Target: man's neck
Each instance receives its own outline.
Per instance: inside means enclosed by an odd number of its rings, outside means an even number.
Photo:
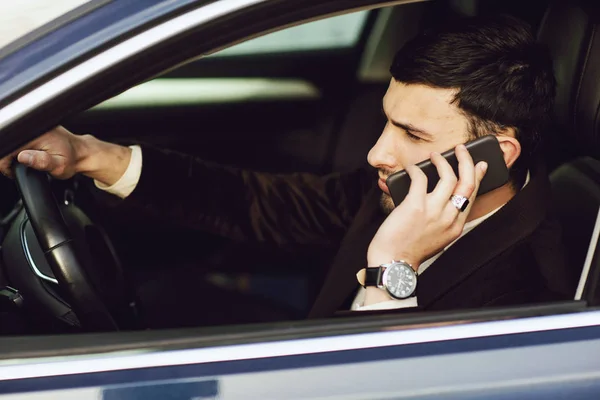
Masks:
[[[508,202],[515,196],[517,192],[512,184],[508,183],[496,189],[476,198],[469,215],[467,221],[468,222],[481,217],[500,207]]]

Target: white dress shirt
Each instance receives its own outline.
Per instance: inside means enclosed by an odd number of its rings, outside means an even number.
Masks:
[[[106,191],[121,198],[125,198],[132,193],[140,179],[143,163],[142,152],[139,145],[128,146],[132,149],[132,152],[129,164],[124,174],[114,185],[107,186],[95,180],[95,185],[100,189]],[[392,299],[386,301],[364,306],[365,289],[360,287],[353,303],[350,309],[358,311],[391,309],[413,307],[418,306],[417,296],[402,300]],[[421,264],[418,269],[418,273],[421,274],[447,250],[454,243],[495,213],[505,205],[503,205],[481,217],[471,221],[465,224],[461,236],[447,246],[441,251]],[[530,176],[528,172],[524,188],[529,181]]]

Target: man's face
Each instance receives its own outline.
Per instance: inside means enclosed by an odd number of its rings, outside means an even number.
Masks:
[[[393,210],[394,205],[385,182],[388,176],[395,172],[403,170],[406,165],[414,164],[430,158],[432,152],[443,152],[468,141],[468,120],[456,105],[451,103],[457,91],[450,89],[439,89],[417,84],[406,85],[393,79],[383,100],[383,111],[387,117],[387,123],[379,139],[368,155],[368,163],[379,170],[379,185],[383,192],[381,201],[382,207],[388,213]]]

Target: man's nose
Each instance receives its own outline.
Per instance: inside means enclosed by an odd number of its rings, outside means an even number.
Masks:
[[[367,159],[370,165],[379,169],[396,170],[398,166],[398,161],[394,151],[397,146],[395,142],[393,133],[386,129],[384,130],[376,143],[371,149],[368,154]]]

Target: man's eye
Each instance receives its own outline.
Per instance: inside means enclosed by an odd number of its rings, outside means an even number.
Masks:
[[[408,136],[410,140],[415,141],[422,141],[423,139],[415,135],[408,131],[406,131],[406,135]]]

